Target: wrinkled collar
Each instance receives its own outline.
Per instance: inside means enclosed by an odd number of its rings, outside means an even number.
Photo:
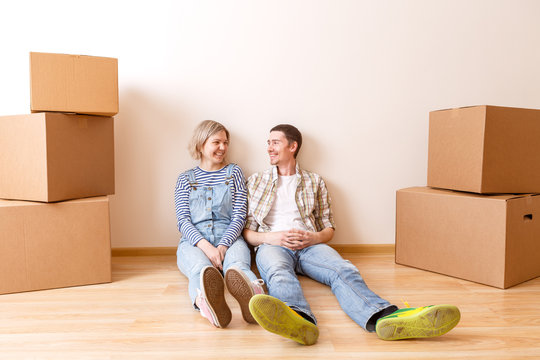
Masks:
[[[277,182],[278,178],[278,172],[277,165],[273,165],[272,168],[272,182],[275,183]],[[302,176],[302,171],[299,165],[298,160],[296,163],[296,167],[295,169],[297,178],[300,179]]]

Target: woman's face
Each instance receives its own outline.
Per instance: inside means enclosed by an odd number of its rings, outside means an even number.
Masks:
[[[229,141],[225,132],[222,130],[209,137],[203,145],[201,152],[202,157],[200,161],[213,167],[219,166],[224,163],[226,154],[228,149]]]

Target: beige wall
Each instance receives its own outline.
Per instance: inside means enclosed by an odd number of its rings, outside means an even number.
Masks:
[[[9,5],[0,25],[3,40],[0,76],[0,114],[28,113],[27,59],[29,50],[119,57],[120,113],[116,118],[116,195],[111,198],[113,247],[175,246],[178,239],[173,202],[173,190],[178,172],[195,165],[186,152],[186,143],[194,126],[205,118],[223,122],[233,132],[229,158],[241,165],[247,175],[267,167],[266,142],[269,127],[284,121],[297,125],[306,139],[299,159],[305,168],[319,173],[326,179],[333,199],[337,228],[334,244],[385,244],[394,242],[395,192],[398,188],[426,184],[428,112],[435,109],[478,104],[540,108],[540,1],[345,1],[297,0],[253,1],[96,1],[75,6],[72,1],[20,2]]]

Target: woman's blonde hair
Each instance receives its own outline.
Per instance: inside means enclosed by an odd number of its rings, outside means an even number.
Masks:
[[[221,123],[211,120],[204,120],[196,127],[190,141],[188,146],[188,150],[191,156],[196,160],[200,160],[202,148],[207,139],[213,135],[221,131],[225,131],[227,139],[229,141],[229,132]]]

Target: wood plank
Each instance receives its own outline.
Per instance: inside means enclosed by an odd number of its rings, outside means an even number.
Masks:
[[[439,338],[388,342],[378,339],[375,334],[366,332],[345,315],[329,288],[305,277],[300,278],[306,296],[319,322],[320,338],[315,346],[305,347],[265,331],[257,325],[244,323],[238,305],[228,293],[226,298],[233,312],[233,319],[226,329],[214,328],[192,308],[187,292],[188,281],[177,269],[175,256],[122,256],[113,258],[113,283],[6,295],[0,295],[0,344],[3,359],[45,358],[62,359],[84,358],[107,359],[168,359],[235,359],[239,358],[290,359],[348,359],[355,358],[378,359],[409,358],[427,359],[484,358],[510,359],[515,358],[540,358],[540,315],[537,304],[540,297],[540,277],[506,290],[498,289],[395,264],[393,254],[379,253],[346,253],[345,257],[358,267],[369,286],[379,295],[400,306],[402,298],[414,306],[438,303],[453,303],[461,309],[462,321],[453,331]]]

